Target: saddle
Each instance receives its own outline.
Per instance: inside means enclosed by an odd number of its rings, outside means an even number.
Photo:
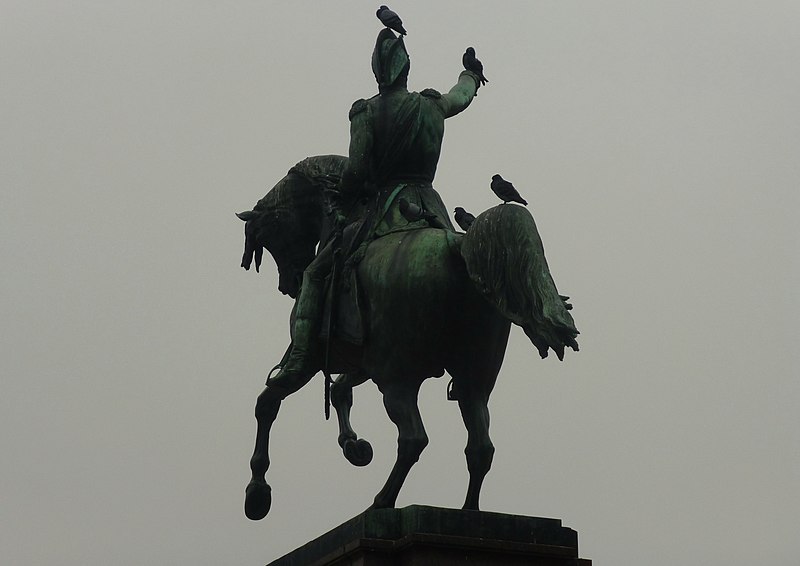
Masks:
[[[358,264],[363,258],[370,243],[392,232],[415,230],[432,227],[445,229],[449,236],[456,236],[439,195],[433,191],[428,197],[431,201],[428,206],[418,187],[401,182],[382,200],[363,211],[360,219],[347,226],[344,230],[338,258],[334,260],[334,267],[326,278],[321,332],[320,337],[327,341],[329,329],[333,328],[335,341],[340,341],[356,347],[363,345],[365,336],[365,315],[363,307],[365,302],[358,279]],[[429,217],[411,221],[400,212],[400,195],[405,196],[424,210],[430,208],[440,214],[431,216],[439,221],[434,224]],[[448,237],[452,249],[459,245]],[[335,289],[331,282],[336,279]]]

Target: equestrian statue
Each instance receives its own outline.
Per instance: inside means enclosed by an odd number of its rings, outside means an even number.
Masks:
[[[398,430],[397,459],[384,485],[375,497],[371,508],[393,507],[406,477],[428,443],[418,407],[418,393],[423,380],[450,374],[448,397],[458,403],[468,435],[465,451],[469,477],[464,509],[478,509],[481,485],[491,466],[494,448],[489,436],[488,401],[502,364],[512,322],[522,328],[543,358],[552,349],[561,360],[566,346],[578,351],[577,332],[566,297],[559,295],[551,276],[534,219],[525,207],[505,202],[480,214],[465,232],[456,231],[433,182],[441,150],[445,120],[469,108],[482,83],[481,76],[466,68],[446,94],[428,88],[418,93],[406,90],[410,61],[403,38],[387,28],[379,32],[371,60],[379,94],[354,103],[350,111],[350,141],[348,155],[311,156],[298,163],[250,210],[237,215],[245,222],[245,249],[241,267],[260,266],[264,248],[273,256],[279,271],[279,291],[296,299],[291,318],[291,344],[256,402],[257,435],[250,464],[252,476],[245,493],[245,514],[255,521],[269,513],[272,491],[265,479],[270,431],[282,401],[323,371],[329,400],[338,414],[339,443],[349,462],[364,466],[373,458],[370,444],[356,435],[349,423],[353,387],[371,379],[381,392],[386,411]]]

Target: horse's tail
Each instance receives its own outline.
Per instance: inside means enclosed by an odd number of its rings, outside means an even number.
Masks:
[[[563,359],[565,345],[578,351],[578,345],[575,339],[579,333],[570,314],[567,298],[559,295],[547,264],[542,243],[534,219],[526,208],[510,204],[502,204],[483,212],[472,224],[462,240],[461,251],[470,277],[478,290],[509,320],[522,327],[543,358],[547,356],[549,347],[555,351],[559,359]]]

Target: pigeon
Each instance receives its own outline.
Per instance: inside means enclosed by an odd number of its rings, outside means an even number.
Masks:
[[[431,213],[418,205],[416,203],[410,202],[404,198],[400,198],[398,202],[400,214],[409,222],[412,223],[420,220],[424,220],[433,228],[447,229],[447,227],[437,218],[435,214]]]
[[[475,56],[475,51],[473,47],[468,47],[462,57],[462,62],[465,69],[474,73],[479,77],[482,85],[484,85],[489,82],[483,74],[483,65]]]
[[[375,14],[386,27],[402,35],[406,35],[407,33],[399,16],[385,5],[381,5]]]
[[[465,232],[468,231],[473,222],[475,221],[476,217],[461,207],[456,207],[454,211],[454,217],[456,222]]]
[[[492,181],[490,186],[493,192],[505,203],[512,202],[516,202],[527,206],[528,202],[522,198],[511,182],[504,180],[499,174],[495,174],[492,178]]]

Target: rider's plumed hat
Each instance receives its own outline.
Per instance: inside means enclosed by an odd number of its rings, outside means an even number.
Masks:
[[[372,69],[379,87],[383,88],[392,86],[402,77],[406,77],[410,66],[410,59],[405,47],[402,37],[397,37],[389,28],[384,28],[378,35],[372,57]]]

